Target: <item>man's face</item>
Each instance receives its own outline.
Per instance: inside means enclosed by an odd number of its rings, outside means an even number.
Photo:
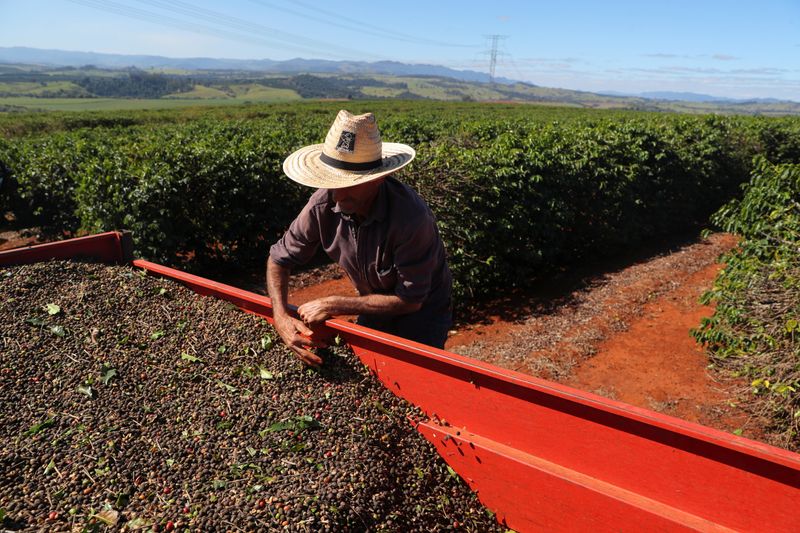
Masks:
[[[356,214],[365,217],[368,215],[381,183],[385,180],[379,179],[350,187],[335,189],[333,191],[333,198],[342,212],[349,215]]]

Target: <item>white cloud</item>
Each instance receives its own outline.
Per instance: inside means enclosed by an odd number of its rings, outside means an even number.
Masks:
[[[666,53],[653,53],[649,54],[643,54],[644,57],[648,57],[662,59],[687,58],[689,56]]]

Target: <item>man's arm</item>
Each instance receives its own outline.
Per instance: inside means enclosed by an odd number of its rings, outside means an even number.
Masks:
[[[268,292],[272,301],[274,325],[285,344],[305,363],[312,366],[318,366],[322,363],[322,359],[308,349],[323,345],[308,338],[313,332],[302,321],[291,316],[288,306],[288,282],[290,269],[280,265],[269,258],[267,264],[267,271],[266,275]]]
[[[298,313],[306,325],[317,325],[336,315],[348,315],[363,314],[388,316],[412,313],[420,309],[422,304],[418,302],[408,302],[395,295],[373,294],[362,296],[353,297],[339,296],[331,296],[307,302],[298,308]]]

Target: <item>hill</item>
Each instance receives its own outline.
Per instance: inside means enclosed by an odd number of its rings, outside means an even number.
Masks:
[[[604,94],[545,87],[507,79],[490,82],[487,74],[471,71],[461,71],[433,65],[412,65],[386,61],[377,63],[296,59],[282,62],[267,60],[236,60],[201,58],[176,59],[157,56],[131,56],[22,48],[0,48],[0,110],[15,111],[20,109],[67,110],[153,108],[200,105],[224,105],[304,99],[418,99],[549,104],[578,107],[695,113],[782,115],[800,115],[800,103],[769,100],[737,101],[677,93],[662,93],[633,96]],[[13,59],[30,61],[21,64]]]
[[[392,61],[367,62],[361,61],[335,61],[297,58],[284,61],[276,61],[268,59],[247,60],[216,58],[173,58],[161,56],[112,54],[19,47],[0,47],[0,63],[37,65],[48,67],[82,67],[89,65],[110,69],[138,68],[145,69],[217,70],[280,73],[288,74],[311,73],[405,75],[438,76],[477,82],[490,82],[489,74],[468,70],[458,70],[436,65],[422,64],[408,64]],[[494,81],[501,83],[513,83],[514,79],[498,78]]]

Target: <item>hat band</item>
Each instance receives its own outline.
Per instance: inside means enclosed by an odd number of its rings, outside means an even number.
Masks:
[[[323,153],[320,153],[320,160],[327,165],[338,169],[355,171],[376,169],[382,165],[383,158],[372,161],[360,163],[343,161],[330,157]]]

